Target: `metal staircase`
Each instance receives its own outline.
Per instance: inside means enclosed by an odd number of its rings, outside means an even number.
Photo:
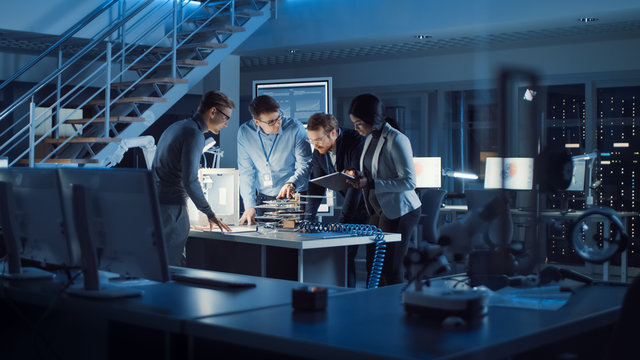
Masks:
[[[142,1],[127,9],[124,0],[109,0],[64,33],[55,44],[0,85],[0,90],[16,81],[27,71],[35,71],[43,58],[58,55],[58,67],[0,113],[0,156],[8,157],[10,166],[17,164],[36,166],[43,164],[84,164],[88,166],[114,166],[122,157],[121,141],[137,137],[174,104],[257,29],[270,18],[271,3],[267,0],[191,1],[168,0],[162,1],[154,0]],[[75,34],[93,31],[94,35],[80,47]],[[107,22],[106,26],[98,25]]]

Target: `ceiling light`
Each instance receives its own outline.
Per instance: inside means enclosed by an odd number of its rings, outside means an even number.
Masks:
[[[417,39],[428,39],[432,37],[433,36],[429,35],[420,34],[418,35],[413,36]]]
[[[296,49],[290,49],[289,48],[288,53],[293,54],[298,52],[300,50]]]
[[[584,18],[579,18],[579,21],[582,22],[586,23],[595,22],[599,20],[598,18],[590,17],[582,17]]]

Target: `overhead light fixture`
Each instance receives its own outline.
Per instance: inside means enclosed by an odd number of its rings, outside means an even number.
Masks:
[[[413,36],[417,39],[421,39],[420,40],[424,39],[428,39],[432,37],[431,35],[420,34]]]
[[[288,53],[293,54],[298,52],[300,50],[296,49],[290,49],[289,48]]]
[[[584,18],[579,18],[579,21],[582,22],[587,23],[594,22],[599,20],[598,18],[590,17],[582,17]]]
[[[530,89],[526,89],[525,93],[524,94],[523,99],[530,102],[533,101],[534,98],[537,93],[536,91]]]

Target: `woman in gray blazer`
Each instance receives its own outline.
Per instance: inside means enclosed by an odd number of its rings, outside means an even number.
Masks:
[[[396,124],[392,119],[386,118],[383,104],[374,94],[362,94],[353,99],[348,113],[356,131],[366,138],[360,161],[360,172],[352,185],[362,189],[370,217],[370,224],[378,226],[385,232],[401,233],[401,242],[388,243],[382,274],[381,285],[388,285],[403,282],[404,271],[402,264],[407,251],[409,241],[416,230],[421,211],[421,202],[415,191],[416,181],[411,144],[406,136],[389,124]],[[367,267],[370,271],[375,245],[371,244],[367,248]]]

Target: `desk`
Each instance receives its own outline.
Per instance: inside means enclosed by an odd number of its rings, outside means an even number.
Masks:
[[[186,344],[183,340],[185,321],[276,306],[290,306],[291,290],[300,286],[298,282],[215,272],[209,272],[212,276],[221,280],[250,281],[256,284],[255,288],[218,290],[192,286],[174,282],[161,283],[144,280],[128,282],[126,286],[145,291],[141,297],[115,300],[100,300],[75,297],[60,292],[64,285],[64,280],[58,275],[55,280],[32,280],[28,281],[0,280],[0,348],[3,359],[59,358],[66,359],[118,359],[145,358],[168,359],[172,353],[177,360],[187,358]],[[329,288],[329,297],[349,292],[362,290],[339,288]],[[191,269],[183,269],[184,274],[197,273]],[[18,306],[23,311],[19,317],[15,310]],[[32,348],[35,342],[42,347],[37,350]],[[31,353],[42,350],[45,356]],[[51,311],[44,317],[45,311],[49,306]],[[46,356],[55,352],[58,356]],[[48,346],[43,345],[46,340]]]
[[[326,312],[316,313],[295,313],[288,305],[241,313],[205,318],[186,322],[186,332],[193,340],[195,357],[209,350],[208,341],[252,348],[273,354],[297,357],[367,359],[413,358],[428,359],[442,358],[453,359],[498,359],[524,353],[610,325],[616,321],[627,286],[610,284],[580,287],[566,305],[557,311],[530,310],[501,307],[490,307],[488,314],[477,327],[467,331],[447,331],[437,323],[416,317],[406,316],[400,301],[401,285],[397,285],[359,292],[330,298]],[[606,346],[607,339],[602,338],[598,346]]]
[[[265,234],[256,232],[224,233],[213,231],[200,231],[192,230],[187,245],[187,260],[190,267],[299,281],[341,286],[347,286],[347,246],[373,243],[369,236],[350,236],[326,238],[315,238],[291,231],[279,231]],[[384,240],[388,242],[400,241],[401,235],[387,233]]]

